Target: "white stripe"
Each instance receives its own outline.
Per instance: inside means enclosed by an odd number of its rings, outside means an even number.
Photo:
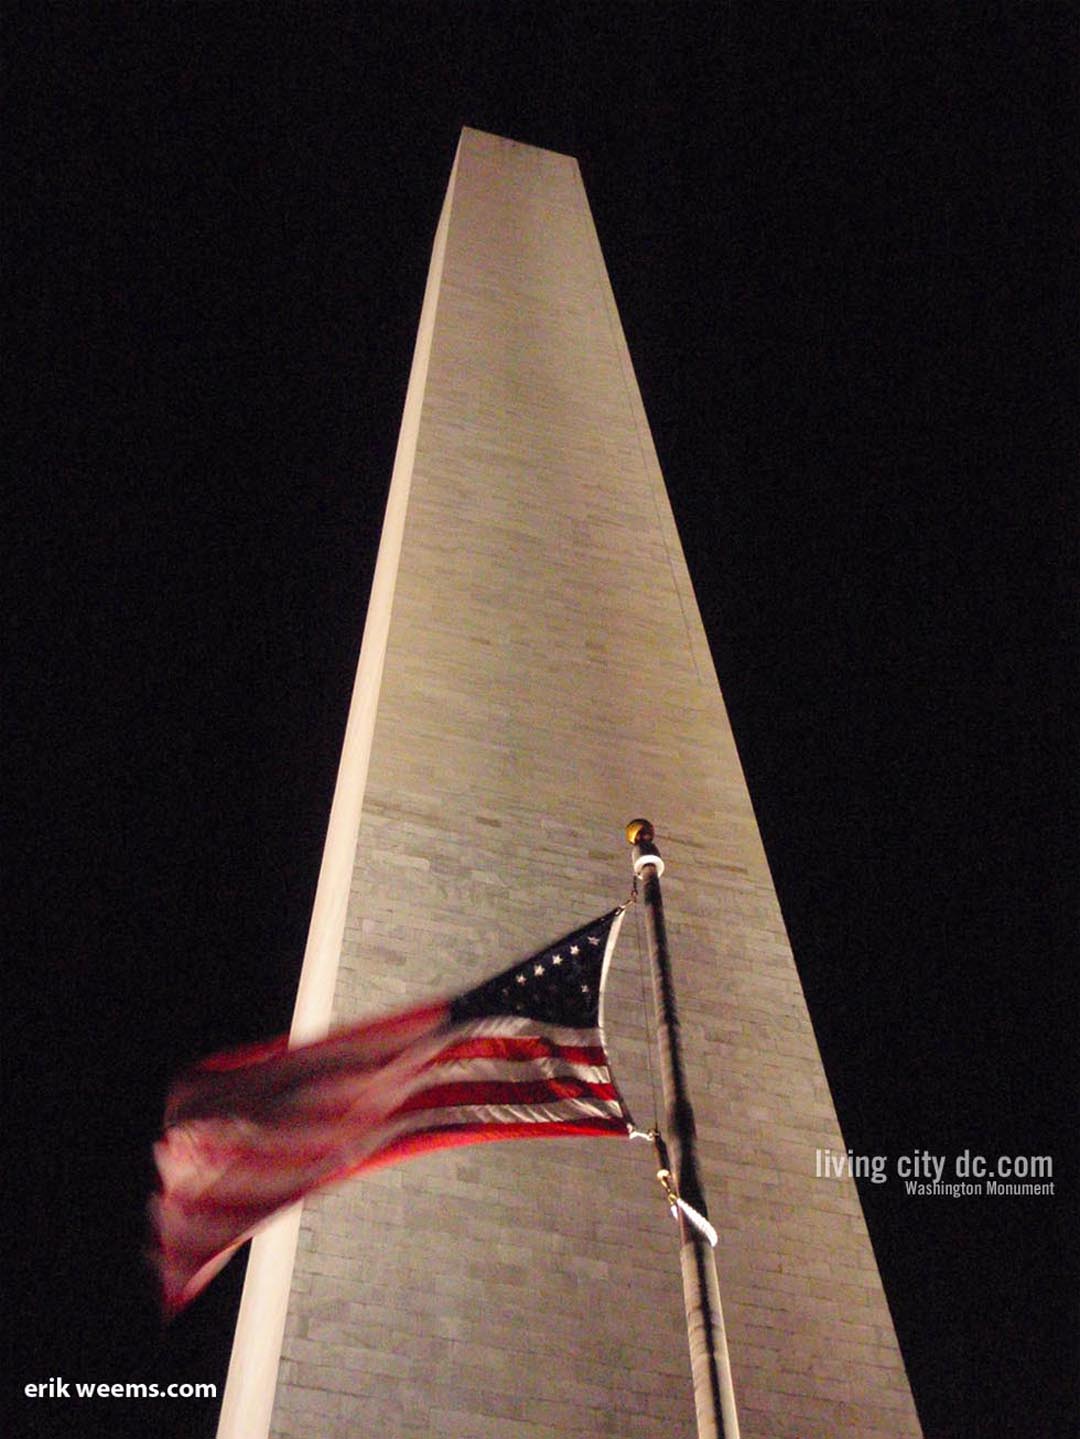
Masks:
[[[542,1022],[524,1015],[499,1015],[486,1018],[470,1020],[454,1025],[444,1033],[444,1041],[449,1042],[472,1037],[534,1037],[546,1039],[558,1046],[602,1048],[602,1034],[597,1026],[568,1027]]]
[[[429,1066],[417,1079],[425,1079],[432,1084],[464,1082],[501,1081],[526,1083],[551,1078],[576,1079],[589,1084],[606,1084],[611,1082],[607,1065],[592,1065],[576,1064],[553,1055],[516,1061],[488,1058],[475,1058],[455,1060]]]

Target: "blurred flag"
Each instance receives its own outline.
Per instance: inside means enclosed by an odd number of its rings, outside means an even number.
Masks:
[[[289,1049],[286,1038],[211,1057],[181,1075],[169,1093],[163,1139],[154,1147],[161,1187],[151,1202],[155,1263],[160,1275],[165,1312],[173,1315],[201,1291],[239,1245],[276,1212],[331,1182],[432,1149],[489,1140],[589,1134],[627,1136],[631,1122],[611,1075],[602,1033],[601,986],[622,919],[620,907],[459,997],[337,1031],[321,1041]]]

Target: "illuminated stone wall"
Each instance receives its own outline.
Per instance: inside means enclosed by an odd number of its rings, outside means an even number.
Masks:
[[[816,1149],[843,1146],[576,164],[569,158],[466,130],[459,149],[386,656],[334,1007],[338,1022],[463,988],[626,898],[631,868],[621,826],[637,813],[652,818],[664,858],[667,917],[717,1254],[743,1436],[915,1436],[919,1430],[854,1185],[814,1178]],[[693,1435],[694,1420],[675,1228],[664,1209],[646,1144],[575,1139],[476,1146],[410,1161],[311,1200],[304,1208],[272,1424],[274,1435],[549,1439]],[[625,923],[607,995],[608,1049],[639,1124],[653,1119],[642,975],[643,940],[633,910]]]

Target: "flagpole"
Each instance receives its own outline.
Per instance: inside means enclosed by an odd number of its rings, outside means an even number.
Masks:
[[[708,1215],[696,1157],[694,1116],[687,1089],[680,1045],[680,1034],[667,941],[660,881],[664,864],[655,845],[653,828],[649,820],[634,819],[626,827],[626,838],[633,848],[633,869],[640,881],[656,1006],[661,1078],[666,1114],[666,1133],[673,1155],[676,1194],[702,1216]],[[740,1439],[714,1253],[708,1237],[676,1209],[680,1232],[680,1258],[699,1439]]]

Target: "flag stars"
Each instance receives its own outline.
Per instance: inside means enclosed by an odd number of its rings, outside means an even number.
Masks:
[[[523,973],[519,973],[516,977],[516,981],[518,985],[524,985],[527,981],[527,976]]]
[[[571,956],[577,956],[580,952],[580,946],[576,945],[570,945],[570,952]]]
[[[538,977],[543,975],[544,971],[544,967],[542,963],[537,963],[534,967],[533,971],[534,975]]]
[[[552,964],[555,966],[560,966],[563,961],[563,956],[557,953],[552,956]]]
[[[599,945],[600,941],[598,937],[593,935],[588,935],[588,943],[594,947]]]

